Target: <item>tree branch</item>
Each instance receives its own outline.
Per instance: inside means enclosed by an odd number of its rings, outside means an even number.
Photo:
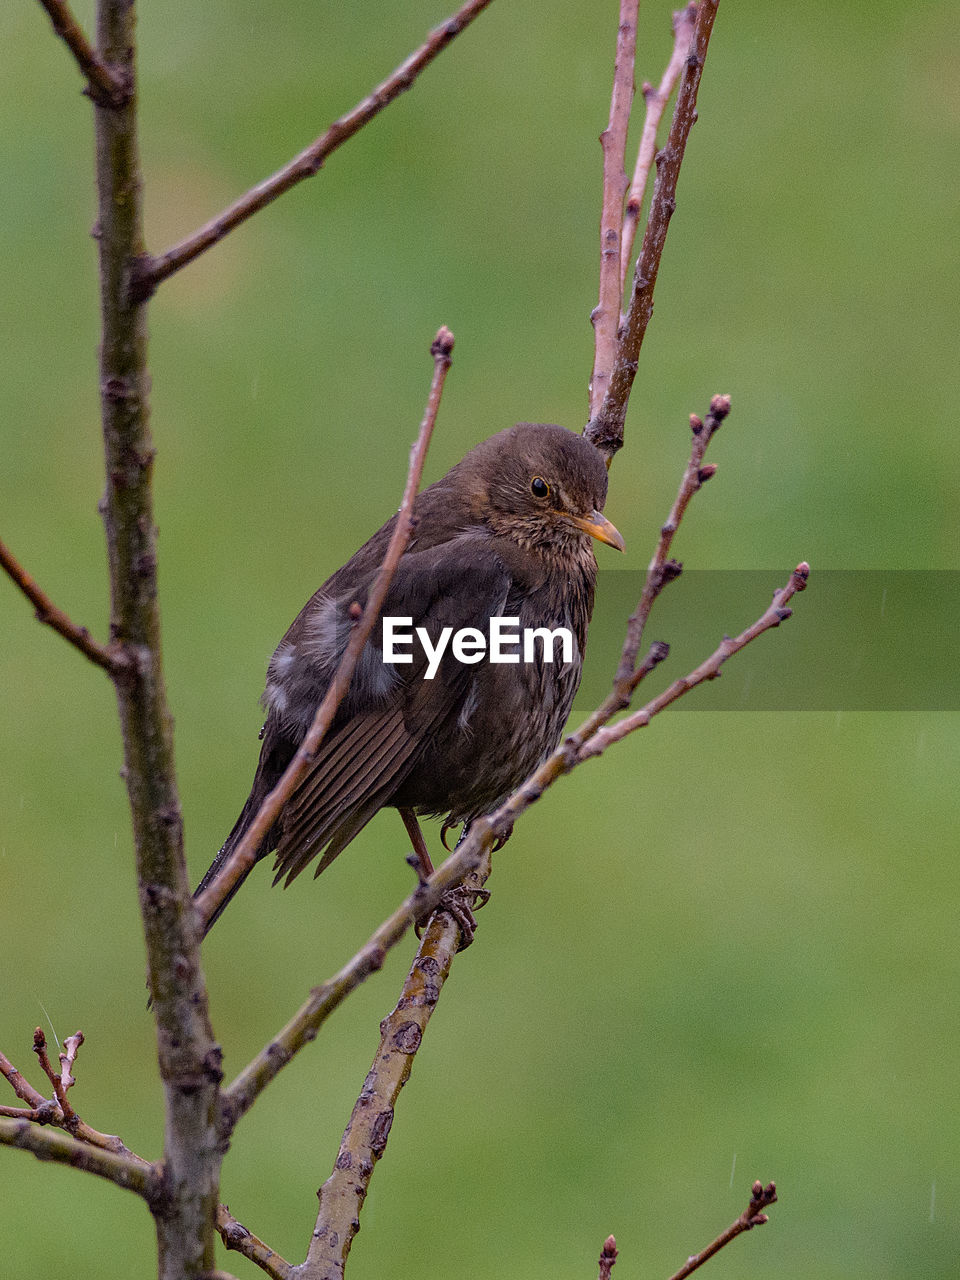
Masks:
[[[669,1279],[672,1280],[684,1280],[741,1233],[768,1222],[768,1215],[762,1210],[778,1201],[774,1182],[769,1182],[765,1188],[759,1180],[753,1184],[751,1199],[743,1213],[703,1251],[689,1258],[686,1264]]]
[[[222,239],[231,231],[304,179],[314,176],[321,168],[327,157],[413,84],[418,75],[488,6],[491,0],[467,0],[458,11],[433,31],[423,45],[413,53],[388,77],[350,111],[336,120],[318,139],[272,175],[252,188],[227,208],[178,244],[156,257],[145,257],[140,261],[132,286],[136,297],[142,299],[150,295],[158,285]]]
[[[609,463],[622,445],[626,410],[637,368],[640,349],[653,308],[653,295],[669,223],[676,206],[676,187],[688,135],[695,119],[698,87],[719,0],[698,0],[694,39],[686,62],[667,143],[657,158],[657,175],[642,247],[636,267],[630,304],[623,324],[611,378],[599,411],[593,415],[584,430],[584,436],[602,452]]]
[[[615,724],[599,728],[577,751],[577,763],[600,754],[611,745],[634,731],[647,725],[653,717],[679,698],[704,681],[716,678],[723,663],[764,632],[778,626],[793,614],[786,606],[794,594],[806,588],[810,570],[807,562],[801,562],[793,571],[787,585],[775,592],[771,605],[754,623],[735,638],[725,637],[714,653],[690,673],[674,682],[670,687],[644,706]]]
[[[163,675],[152,486],[153,447],[149,427],[146,308],[131,303],[129,286],[133,267],[144,248],[135,96],[119,108],[95,107],[101,309],[100,386],[107,487],[102,506],[106,532],[111,590],[111,636],[130,659],[129,669],[115,679],[124,747],[125,774],[131,810],[150,987],[157,1027],[158,1059],[166,1106],[164,1159],[165,1212],[156,1216],[161,1280],[169,1280],[213,1267],[219,1171],[222,1158],[214,1122],[220,1073],[220,1053],[210,1026],[199,948],[200,938],[183,856],[181,811],[175,776],[171,720]],[[98,49],[132,88],[135,82],[135,12],[130,0],[97,0]]]
[[[7,1080],[18,1098],[26,1102],[30,1108],[37,1108],[47,1102],[43,1095],[36,1090],[2,1052],[0,1052],[0,1072]]]
[[[410,1076],[414,1059],[460,943],[460,928],[451,915],[441,910],[433,916],[406,978],[399,1001],[391,1014],[382,1022],[380,1044],[346,1128],[331,1175],[319,1190],[319,1210],[305,1262],[297,1271],[298,1280],[341,1280],[353,1239],[359,1229],[359,1217],[377,1161],[383,1155],[393,1121],[398,1094]],[[488,858],[485,865],[468,878],[466,889],[481,890],[490,868]]]
[[[591,417],[598,411],[608,385],[616,350],[623,289],[620,273],[621,244],[624,214],[624,195],[628,184],[624,168],[627,133],[635,88],[634,83],[638,0],[621,0],[609,121],[600,138],[603,154],[603,188],[600,235],[601,247],[598,304],[591,315],[595,338],[595,361],[589,387]]]
[[[66,43],[87,83],[86,93],[99,105],[106,108],[119,108],[128,101],[131,90],[130,84],[119,71],[103,62],[91,45],[65,0],[38,0],[51,19],[55,33]]]
[[[619,709],[628,705],[630,694],[638,682],[634,670],[646,623],[655,600],[665,585],[680,575],[683,567],[678,561],[667,559],[673,539],[693,495],[715,474],[716,467],[703,467],[702,461],[711,439],[730,412],[731,405],[730,396],[714,396],[711,402],[710,410],[705,420],[693,415],[689,418],[692,435],[691,453],[681,481],[677,496],[665,523],[661,526],[658,544],[648,569],[642,594],[636,610],[628,622],[623,649],[614,682],[614,694],[619,700]]]
[[[626,203],[621,249],[620,280],[621,298],[633,252],[633,247],[648,178],[655,154],[657,132],[662,115],[685,62],[693,36],[697,10],[696,0],[692,0],[673,15],[674,49],[657,90],[644,81],[642,91],[646,106],[644,123],[635,168]]]
[[[81,1032],[67,1038],[64,1052],[60,1054],[61,1070],[56,1072],[49,1060],[45,1037],[40,1027],[34,1030],[33,1047],[41,1067],[52,1086],[53,1096],[49,1100],[31,1085],[4,1055],[0,1052],[0,1072],[7,1080],[18,1097],[28,1104],[27,1108],[0,1107],[0,1113],[8,1116],[32,1120],[41,1125],[50,1125],[66,1130],[74,1138],[86,1144],[122,1157],[146,1168],[152,1167],[150,1163],[127,1148],[118,1136],[99,1132],[83,1121],[66,1099],[66,1091],[76,1083],[71,1073],[83,1036]]]
[[[23,1118],[16,1119],[0,1116],[0,1144],[32,1152],[38,1159],[60,1163],[100,1176],[123,1188],[133,1191],[151,1204],[158,1203],[161,1191],[161,1180],[158,1172],[154,1166],[117,1153],[92,1146],[59,1129],[41,1128],[38,1124]]]
[[[216,1227],[226,1248],[237,1251],[256,1265],[274,1280],[289,1280],[293,1271],[291,1265],[233,1217],[226,1206],[220,1204],[217,1216]]]
[[[434,370],[428,401],[417,439],[412,449],[406,483],[396,523],[382,564],[370,590],[365,608],[352,631],[339,665],[315,714],[311,727],[277,785],[267,795],[250,825],[211,884],[196,898],[196,914],[202,925],[209,921],[237,883],[246,875],[256,862],[259,848],[294,790],[313,764],[317,751],[350,684],[356,664],[379,615],[391,583],[412,531],[414,506],[447,372],[450,366],[455,336],[445,327],[440,328],[431,347]]]
[[[116,647],[104,645],[94,639],[86,628],[74,623],[63,611],[59,609],[19,563],[8,548],[0,540],[0,565],[28,600],[33,604],[37,620],[49,626],[82,653],[92,662],[114,675],[118,675],[129,666],[129,656]]]

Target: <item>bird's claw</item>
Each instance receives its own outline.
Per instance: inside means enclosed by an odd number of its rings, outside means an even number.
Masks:
[[[477,927],[474,911],[480,910],[489,901],[490,892],[484,889],[471,889],[464,886],[459,886],[446,892],[441,899],[437,909],[450,915],[459,928],[460,936],[457,952],[464,950],[474,942]]]
[[[452,918],[458,927],[460,935],[457,951],[462,951],[472,944],[475,937],[477,925],[474,912],[480,910],[490,900],[490,891],[483,889],[469,889],[462,885],[445,892],[430,919],[439,912],[445,912]],[[421,939],[428,922],[414,924],[414,931],[417,938]]]

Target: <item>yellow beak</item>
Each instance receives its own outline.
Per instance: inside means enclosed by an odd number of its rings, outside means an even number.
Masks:
[[[623,537],[614,525],[598,511],[594,510],[586,517],[569,517],[575,525],[594,538],[623,552],[625,551],[625,543]]]

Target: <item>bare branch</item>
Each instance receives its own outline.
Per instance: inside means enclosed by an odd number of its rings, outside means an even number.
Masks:
[[[117,69],[109,66],[99,57],[74,17],[65,0],[38,0],[51,20],[55,32],[67,45],[87,82],[87,94],[99,105],[106,108],[116,108],[125,104],[130,95],[130,85]]]
[[[87,657],[91,661],[114,675],[121,673],[129,666],[129,659],[119,648],[104,645],[93,639],[86,628],[74,623],[63,611],[59,609],[19,563],[8,548],[0,540],[0,565],[34,607],[37,620],[49,626]]]
[[[453,961],[460,941],[460,929],[452,916],[441,910],[434,914],[406,978],[399,1001],[391,1014],[382,1022],[380,1044],[346,1128],[332,1173],[319,1191],[319,1210],[307,1256],[297,1275],[304,1280],[336,1280],[342,1276],[352,1242],[359,1228],[359,1216],[377,1161],[383,1155],[393,1121],[397,1099],[412,1070],[413,1062]],[[464,887],[471,891],[481,890],[489,870],[489,862],[467,879]]]
[[[16,1119],[0,1116],[0,1144],[14,1147],[32,1152],[38,1159],[58,1162],[102,1177],[125,1189],[132,1190],[150,1203],[156,1203],[161,1193],[161,1177],[154,1166],[126,1156],[92,1146],[59,1129],[42,1128],[26,1119]]]
[[[642,247],[636,267],[630,304],[623,324],[612,375],[602,405],[584,429],[584,434],[604,455],[608,462],[622,445],[624,424],[629,397],[637,368],[640,349],[653,308],[653,295],[669,223],[676,206],[676,187],[688,135],[695,119],[698,87],[719,0],[698,0],[695,35],[685,66],[668,140],[657,161],[657,175]]]
[[[778,1201],[774,1182],[769,1182],[765,1188],[759,1180],[753,1184],[751,1199],[743,1213],[703,1251],[689,1258],[686,1264],[669,1279],[672,1280],[684,1280],[741,1233],[768,1222],[768,1215],[762,1210]]]
[[[28,1104],[27,1108],[1,1107],[0,1115],[32,1120],[43,1125],[50,1125],[67,1130],[73,1137],[87,1144],[123,1157],[148,1168],[151,1164],[127,1148],[118,1136],[101,1133],[84,1122],[66,1100],[66,1091],[76,1083],[70,1072],[83,1039],[82,1031],[66,1039],[64,1047],[65,1051],[60,1054],[61,1070],[58,1074],[50,1063],[44,1034],[39,1027],[34,1030],[33,1048],[53,1090],[53,1098],[47,1099],[31,1085],[4,1055],[0,1052],[0,1072],[8,1081],[18,1097]]]
[[[61,1066],[60,1078],[64,1092],[73,1086],[76,1082],[71,1073],[76,1060],[77,1053],[84,1040],[83,1033],[79,1031],[64,1041],[64,1051],[59,1054]]]
[[[66,1086],[62,1079],[62,1073],[55,1072],[48,1056],[45,1036],[41,1028],[37,1027],[34,1032],[33,1049],[37,1056],[41,1067],[53,1087],[54,1095],[66,1125],[77,1118],[66,1098]]]
[[[625,163],[626,140],[634,92],[634,72],[636,45],[638,0],[621,0],[609,121],[600,138],[603,154],[603,190],[600,234],[601,248],[598,304],[591,315],[595,338],[595,361],[589,387],[591,417],[598,411],[608,385],[616,350],[623,289],[620,273],[621,242],[624,214],[624,196],[627,186]]]
[[[641,677],[634,670],[646,622],[656,597],[667,583],[679,576],[683,565],[667,559],[672,542],[691,498],[715,472],[715,468],[702,466],[703,457],[712,437],[730,412],[731,405],[730,396],[714,396],[705,421],[694,415],[689,418],[692,435],[691,453],[674,503],[666,521],[661,527],[658,544],[648,569],[642,594],[636,610],[629,620],[622,653],[614,683],[614,691],[624,708],[629,702],[629,696]]]
[[[0,1072],[7,1080],[15,1092],[16,1096],[28,1104],[30,1108],[38,1108],[47,1101],[26,1079],[4,1054],[0,1053]]]
[[[777,627],[791,616],[792,612],[786,605],[794,594],[805,589],[810,571],[808,563],[802,561],[793,571],[787,585],[775,592],[771,605],[754,623],[735,638],[725,637],[714,653],[690,673],[674,682],[670,687],[644,706],[615,724],[598,729],[577,751],[577,762],[599,755],[611,745],[637,729],[645,727],[656,714],[698,685],[717,676],[723,663],[767,630]]]
[[[433,31],[423,45],[408,57],[392,74],[346,114],[338,119],[314,142],[271,176],[255,186],[195,232],[157,257],[145,257],[140,261],[133,286],[135,298],[142,299],[150,295],[160,283],[224,238],[228,233],[304,179],[314,176],[321,168],[327,157],[413,84],[429,63],[487,7],[492,0],[467,0],[458,11]]]
[[[216,1225],[225,1247],[239,1252],[275,1280],[289,1280],[293,1273],[292,1266],[232,1216],[226,1206],[220,1205],[218,1209]]]
[[[414,502],[419,487],[427,450],[433,431],[446,374],[450,366],[454,337],[448,328],[441,327],[431,347],[434,370],[428,401],[417,439],[412,449],[407,479],[396,523],[382,564],[370,590],[365,608],[352,631],[339,665],[315,714],[312,725],[277,785],[266,796],[255,817],[214,880],[196,899],[196,913],[202,924],[210,920],[234,887],[255,864],[259,848],[294,790],[313,764],[318,749],[350,684],[356,664],[378,617],[390,585],[411,534]]]
[[[618,1259],[619,1253],[614,1235],[610,1235],[605,1241],[601,1253],[598,1264],[599,1265],[598,1280],[610,1280],[612,1269]]]
[[[626,204],[621,246],[620,282],[621,298],[632,257],[635,237],[649,174],[654,159],[657,132],[661,118],[678,79],[692,41],[697,9],[696,0],[692,0],[673,15],[674,48],[657,90],[645,81],[642,91],[646,106],[645,117],[636,164]]]

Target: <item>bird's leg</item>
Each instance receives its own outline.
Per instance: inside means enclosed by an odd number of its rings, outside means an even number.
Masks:
[[[460,942],[458,950],[464,950],[473,943],[477,927],[474,911],[479,910],[489,901],[490,893],[485,889],[469,889],[461,885],[445,894],[441,900],[440,909],[446,910],[456,921],[460,929]],[[458,839],[456,847],[466,839],[470,825],[467,821]]]
[[[485,890],[467,890],[460,886],[445,892],[436,910],[450,913],[460,931],[460,942],[458,950],[463,950],[473,942],[476,931],[476,922],[473,912],[489,900],[489,892]],[[413,847],[413,854],[407,859],[417,872],[420,886],[424,885],[434,869],[413,808],[399,807],[399,812]],[[464,839],[467,830],[466,826],[457,843]],[[417,936],[421,936],[419,925],[416,930]]]
[[[421,831],[414,810],[407,807],[399,807],[399,812],[413,847],[413,855],[407,860],[417,873],[419,884],[423,885],[432,873],[434,869]]]

